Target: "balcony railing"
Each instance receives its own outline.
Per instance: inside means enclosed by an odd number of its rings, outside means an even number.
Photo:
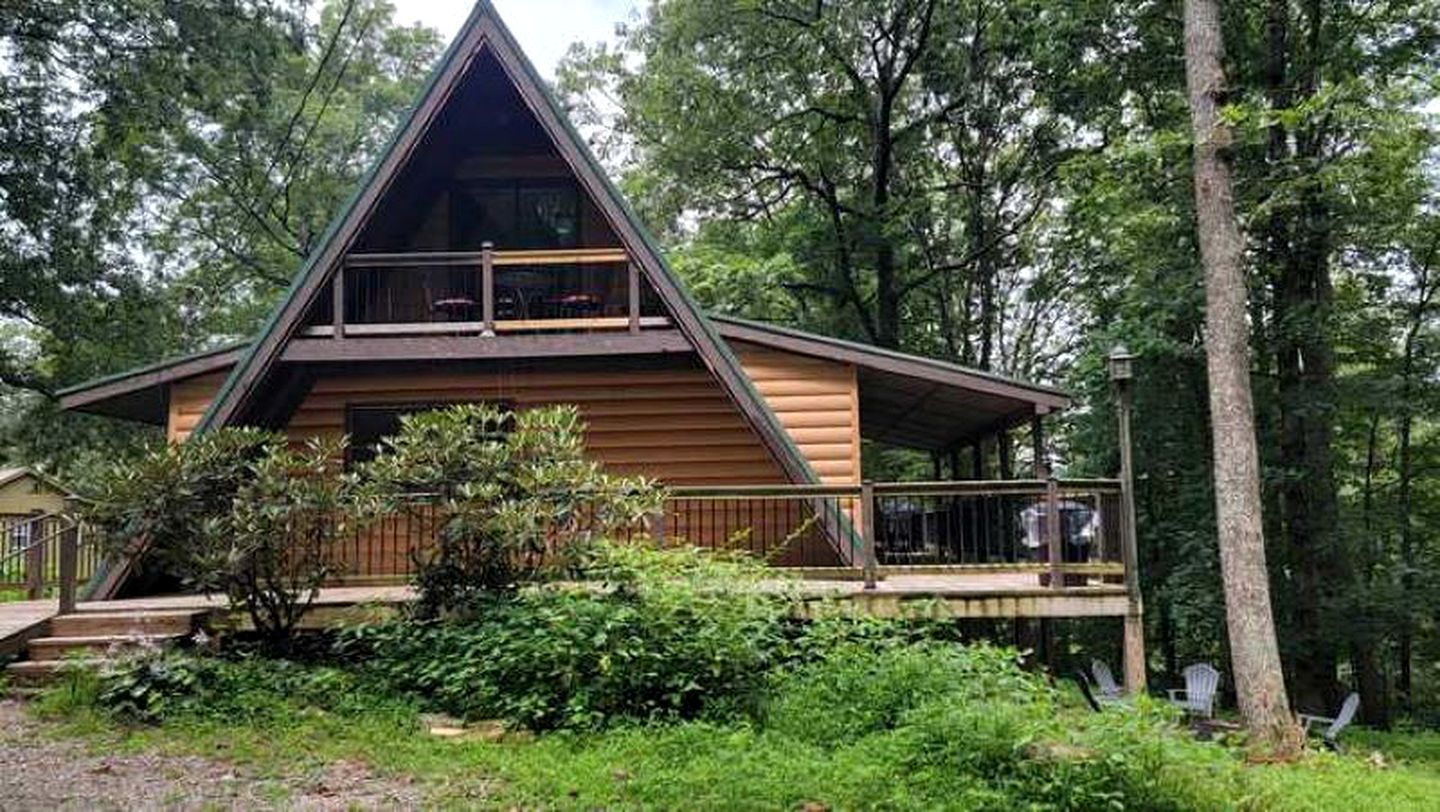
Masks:
[[[887,571],[999,572],[1034,575],[1036,585],[1053,588],[1122,583],[1125,572],[1124,517],[1118,480],[1034,480],[671,488],[662,513],[619,533],[622,539],[746,552],[781,567],[860,570],[871,583]],[[336,545],[337,565],[346,577],[410,575],[414,560],[431,546],[443,520],[432,504],[420,498],[403,511],[360,528]]]
[[[311,335],[346,336],[422,334],[449,335],[558,330],[639,330],[668,323],[645,279],[622,248],[500,251],[488,246],[478,252],[400,253],[351,254],[342,272],[336,275],[329,300],[307,332]]]

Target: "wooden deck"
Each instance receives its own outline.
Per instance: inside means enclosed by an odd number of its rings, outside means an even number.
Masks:
[[[873,589],[866,589],[862,580],[854,577],[813,577],[766,582],[767,589],[795,588],[806,603],[805,615],[821,613],[823,605],[852,605],[867,613],[885,617],[920,615],[959,618],[1124,617],[1128,601],[1123,585],[1092,585],[1056,589],[1041,585],[1033,573],[999,572],[922,573],[918,574],[890,574],[880,580]],[[334,586],[323,589],[304,625],[308,628],[328,628],[382,617],[415,598],[415,590],[407,584]],[[56,600],[0,603],[0,652],[15,653],[30,638],[43,631],[45,623],[58,613]],[[184,594],[79,603],[77,612],[135,612],[176,610],[209,610],[223,614],[227,607],[225,596]],[[231,621],[244,626],[244,617],[233,617]]]

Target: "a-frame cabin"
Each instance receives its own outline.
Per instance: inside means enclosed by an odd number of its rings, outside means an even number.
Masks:
[[[928,451],[953,480],[1010,477],[1008,431],[1069,405],[1061,392],[912,356],[700,312],[566,118],[489,3],[481,1],[446,54],[410,116],[304,266],[261,333],[251,343],[101,379],[61,393],[63,407],[162,424],[174,441],[217,426],[257,425],[287,432],[292,438],[346,433],[362,454],[395,428],[400,414],[445,403],[485,401],[519,407],[573,402],[587,419],[589,452],[613,472],[648,475],[669,485],[729,492],[751,503],[719,517],[714,502],[677,511],[668,530],[698,543],[720,544],[741,528],[777,563],[818,567],[858,566],[856,495],[814,494],[784,503],[784,517],[754,489],[790,485],[858,487],[862,477],[862,440]],[[893,495],[868,518],[881,524],[881,564],[1022,563],[1020,511],[1041,497],[1034,481],[963,505],[937,506],[941,492]],[[350,562],[352,577],[397,574],[405,565],[404,540]],[[810,516],[821,499],[831,500],[808,540],[779,551],[771,545],[794,542],[795,510]]]

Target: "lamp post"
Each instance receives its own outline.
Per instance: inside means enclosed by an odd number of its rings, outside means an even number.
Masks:
[[[1146,680],[1144,646],[1143,612],[1139,579],[1131,431],[1131,421],[1135,356],[1123,345],[1116,345],[1107,357],[1109,378],[1115,393],[1120,461],[1121,508],[1120,525],[1124,576],[1128,602],[1124,634],[1124,666],[1126,687],[1132,693],[1143,692]]]

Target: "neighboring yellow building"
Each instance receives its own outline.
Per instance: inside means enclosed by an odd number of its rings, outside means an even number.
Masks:
[[[59,512],[63,509],[67,492],[51,480],[26,468],[0,468],[0,528],[4,528],[13,545],[22,546],[28,544],[33,525],[21,521],[30,516]]]

